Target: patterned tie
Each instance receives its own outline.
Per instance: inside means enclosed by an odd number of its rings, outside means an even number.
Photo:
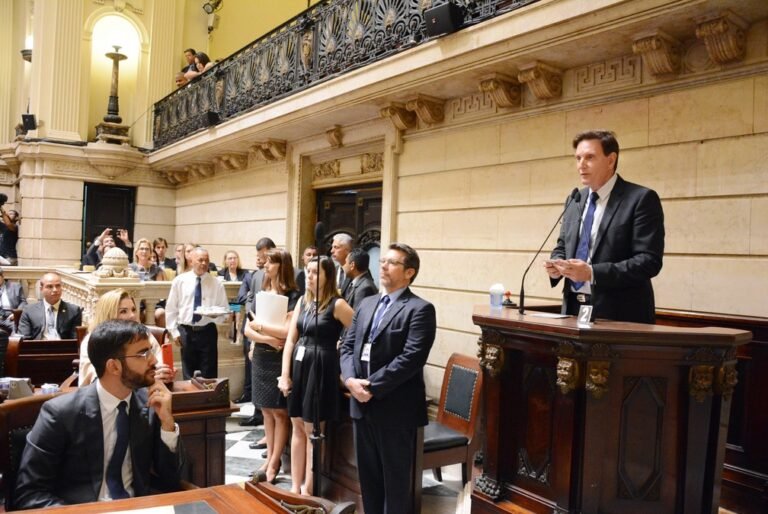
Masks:
[[[196,283],[194,295],[194,299],[193,312],[197,311],[202,305],[202,295],[201,278],[199,275],[196,279]],[[193,314],[192,322],[195,323],[199,322],[201,319],[201,315],[197,314]]]
[[[107,467],[106,477],[109,494],[112,499],[119,499],[128,498],[129,496],[124,486],[122,474],[122,468],[128,446],[129,438],[129,418],[126,411],[127,407],[127,401],[121,401],[117,408],[116,429],[117,435],[113,452]]]
[[[390,302],[390,297],[386,295],[383,295],[380,300],[376,311],[374,317],[371,327],[369,339],[372,342],[378,334],[378,329],[388,305]]]
[[[590,201],[581,231],[575,257],[587,263],[589,259],[589,251],[593,221],[596,208],[596,204],[599,198],[598,193],[593,191],[590,196]],[[584,281],[573,281],[573,287],[577,290],[581,288],[584,285]]]
[[[55,321],[56,321],[55,315],[55,311],[54,307],[49,305],[48,308],[48,314],[46,328],[47,337],[50,339],[56,339],[58,336],[56,329]]]

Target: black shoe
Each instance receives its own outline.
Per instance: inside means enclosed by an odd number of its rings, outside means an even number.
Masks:
[[[266,450],[262,453],[261,458],[266,459],[268,457],[268,453]]]
[[[250,403],[251,401],[251,396],[248,394],[244,393],[233,402],[239,404],[244,403]]]
[[[259,415],[254,415],[250,417],[242,420],[239,423],[240,426],[255,426],[263,424],[263,417]]]
[[[266,443],[259,442],[257,441],[258,442],[253,442],[249,444],[249,448],[252,449],[262,449],[266,448]]]

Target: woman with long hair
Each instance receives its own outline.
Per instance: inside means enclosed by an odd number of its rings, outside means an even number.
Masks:
[[[246,324],[245,334],[252,342],[249,356],[252,362],[252,401],[256,409],[260,409],[263,413],[267,451],[267,460],[263,468],[269,481],[274,481],[280,469],[282,454],[288,439],[289,427],[288,413],[286,409],[286,400],[276,386],[282,365],[282,350],[284,346],[293,312],[300,295],[296,286],[294,270],[290,253],[282,249],[272,249],[268,253],[263,282],[260,290],[288,297],[288,305],[284,323],[278,324],[265,323],[255,310],[253,320]],[[254,299],[254,310],[258,303]],[[260,291],[253,291],[255,295]]]
[[[189,269],[189,262],[186,257],[185,246],[184,242],[176,245],[175,250],[175,258],[177,266],[176,274],[179,275],[185,272]]]
[[[354,312],[344,299],[339,296],[335,279],[335,266],[329,257],[314,257],[307,266],[307,287],[299,308],[294,311],[283,354],[282,369],[277,386],[288,399],[288,410],[293,429],[291,444],[291,461],[292,493],[308,495],[313,494],[312,464],[312,445],[309,438],[313,430],[313,420],[316,413],[324,429],[325,421],[335,419],[338,414],[340,400],[339,383],[340,371],[337,344],[342,330],[350,325]],[[319,280],[319,296],[316,294]]]
[[[134,262],[130,263],[130,268],[139,275],[140,280],[145,281],[149,281],[164,280],[165,278],[163,271],[158,265],[152,263],[152,254],[153,250],[150,241],[144,237],[134,243]]]
[[[78,381],[80,387],[90,384],[96,377],[96,372],[90,360],[88,353],[88,343],[90,335],[99,324],[107,320],[118,319],[123,320],[138,321],[138,314],[135,300],[127,291],[121,288],[117,288],[103,294],[95,305],[93,316],[89,324],[88,332],[80,343]],[[166,382],[172,380],[173,376],[170,371],[170,366],[162,363],[162,350],[154,337],[150,333],[150,342],[158,362],[157,364],[155,378]]]
[[[221,267],[218,272],[218,276],[223,277],[225,281],[242,281],[245,277],[247,270],[241,268],[239,253],[234,250],[229,250],[224,253]]]

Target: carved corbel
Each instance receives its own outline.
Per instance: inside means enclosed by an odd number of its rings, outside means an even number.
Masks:
[[[499,343],[501,338],[497,334],[484,331],[478,340],[478,357],[480,360],[480,366],[486,369],[490,376],[494,378],[498,377],[504,365],[504,350],[500,345],[491,343]]]
[[[690,368],[689,375],[689,393],[695,399],[697,403],[703,403],[706,397],[713,393],[714,371],[714,366],[710,365],[695,365]]]
[[[160,173],[171,185],[177,185],[185,183],[188,181],[188,172],[181,170],[161,170]]]
[[[333,125],[335,126],[326,131],[326,137],[329,143],[332,148],[339,148],[343,146],[341,127],[338,125]]]
[[[717,387],[718,392],[722,395],[724,400],[729,401],[731,400],[732,394],[738,382],[738,374],[735,365],[725,365],[718,368]]]
[[[438,98],[425,95],[418,95],[417,97],[406,102],[406,109],[415,112],[421,122],[425,124],[431,125],[442,122],[444,118],[444,100]]]
[[[201,178],[205,178],[213,176],[215,172],[213,165],[207,164],[191,164],[186,166],[184,170],[191,176]]]
[[[536,61],[522,66],[518,74],[518,80],[522,83],[526,83],[536,97],[543,100],[559,97],[562,93],[562,71],[552,66]]]
[[[252,148],[264,161],[271,162],[285,159],[286,153],[286,142],[282,140],[275,140],[271,139],[263,142],[255,143]]]
[[[608,382],[610,374],[610,362],[606,361],[592,361],[587,363],[587,373],[585,389],[590,392],[595,399],[600,399],[608,390]]]
[[[703,16],[697,19],[696,37],[704,41],[710,59],[719,64],[725,64],[743,59],[746,49],[746,31],[749,25],[745,20],[729,10],[725,10],[719,13]]]
[[[380,116],[383,118],[389,118],[394,127],[399,130],[406,130],[416,127],[417,123],[417,118],[415,114],[407,110],[403,104],[397,103],[392,103],[386,107],[385,107],[380,110]]]
[[[247,156],[235,154],[226,154],[215,157],[213,160],[214,165],[219,167],[224,170],[228,171],[235,170],[239,171],[245,169],[247,166]]]
[[[564,357],[559,357],[558,360],[556,373],[557,377],[556,385],[559,387],[562,394],[566,394],[575,389],[578,383],[579,375],[579,366],[576,360]]]
[[[673,37],[660,30],[656,30],[651,32],[637,35],[634,40],[632,46],[633,53],[641,56],[645,65],[650,71],[652,75],[665,75],[679,72],[680,63],[679,42]]]
[[[497,73],[482,77],[479,84],[479,90],[482,92],[489,92],[499,107],[520,107],[521,103],[521,87],[518,81],[511,77]]]

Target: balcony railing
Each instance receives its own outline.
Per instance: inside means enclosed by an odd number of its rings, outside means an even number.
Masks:
[[[233,118],[256,108],[420,44],[428,39],[423,13],[428,8],[446,4],[449,0],[326,0],[311,7],[291,20],[222,61],[190,84],[175,91],[155,104],[153,135],[155,151],[211,125]],[[450,0],[462,8],[464,17],[461,29],[529,4],[538,0]]]

